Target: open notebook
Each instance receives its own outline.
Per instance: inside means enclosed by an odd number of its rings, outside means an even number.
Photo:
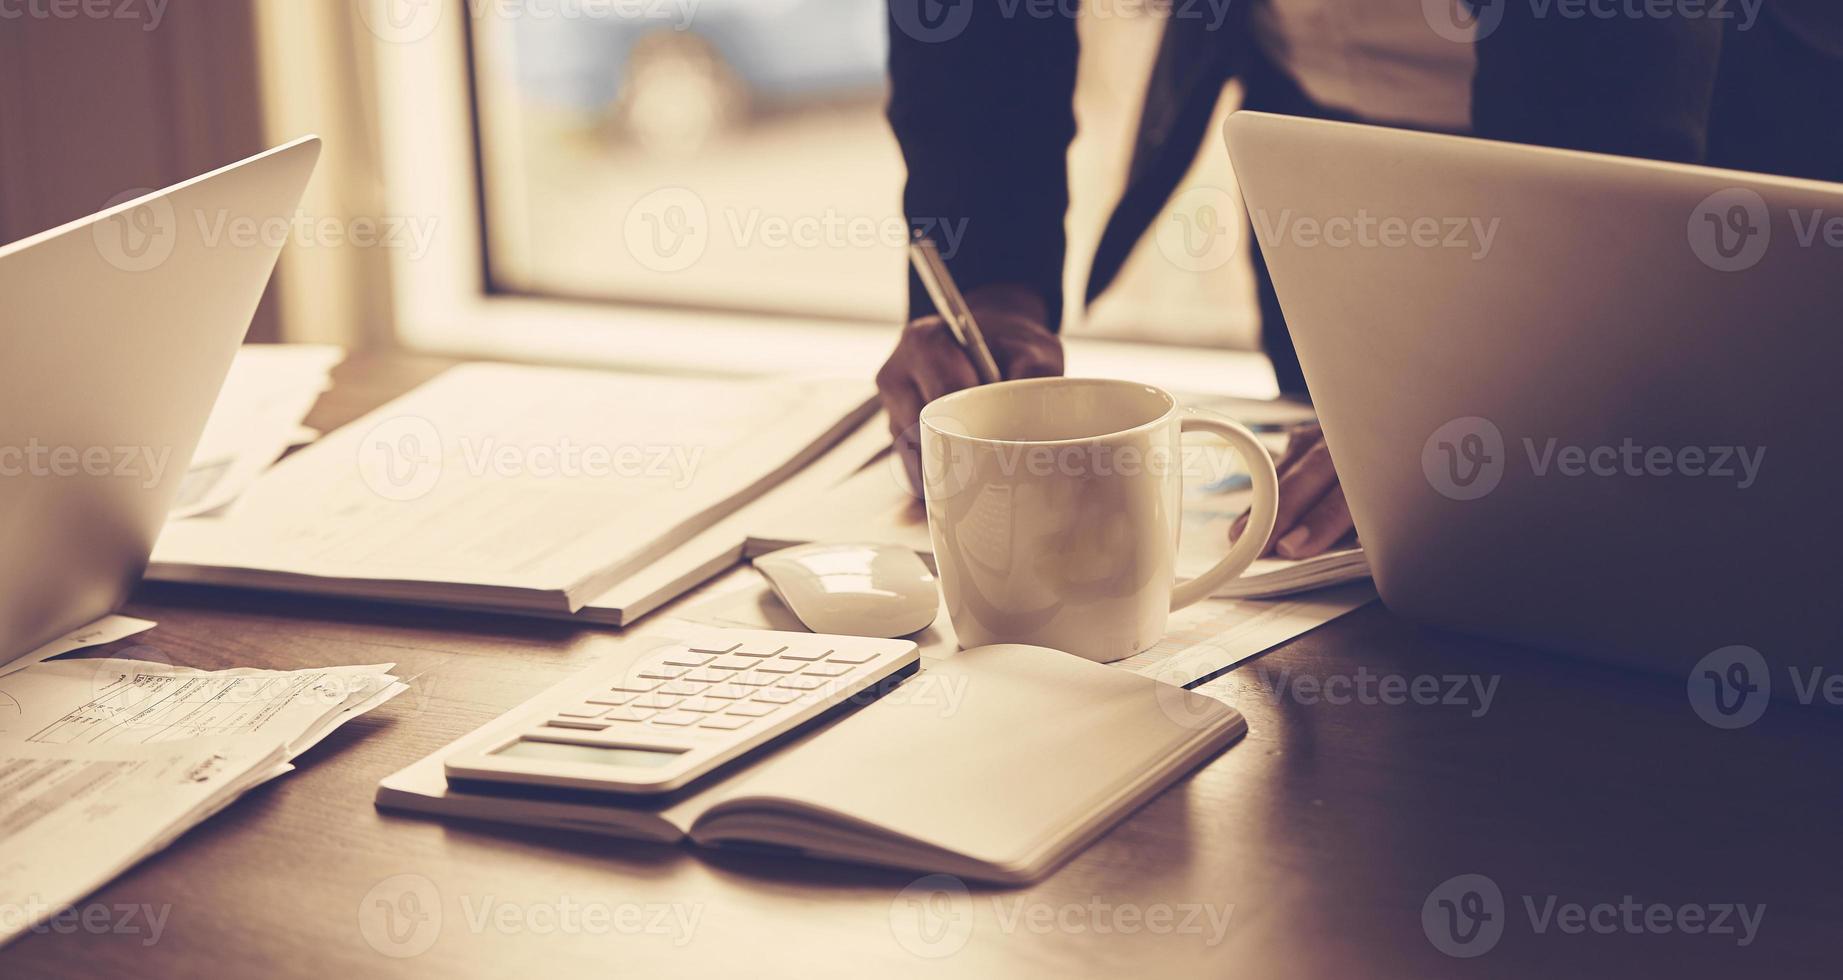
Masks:
[[[886,460],[861,471],[800,509],[771,515],[752,525],[743,552],[750,558],[795,545],[819,541],[863,541],[906,546],[931,559],[933,549],[924,506],[902,484],[903,477]],[[1315,557],[1297,561],[1274,558],[1258,559],[1245,574],[1217,589],[1216,598],[1272,598],[1368,579],[1370,574],[1364,551],[1353,543]],[[1192,577],[1208,570],[1228,550],[1227,530],[1249,505],[1248,491],[1219,491],[1196,486],[1187,489],[1177,571],[1180,577]]]
[[[261,477],[222,516],[171,522],[155,547],[148,578],[549,615],[575,614],[802,469],[862,423],[874,409],[870,387],[856,382],[706,380],[499,364],[469,364],[454,369],[286,459]]]
[[[1040,647],[979,647],[935,662],[882,699],[729,768],[663,802],[576,792],[448,784],[442,760],[501,737],[533,713],[580,692],[574,679],[381,782],[375,801],[380,808],[608,834],[630,839],[798,852],[807,856],[1014,884],[1039,880],[1146,801],[1247,732],[1242,715],[1213,698]],[[618,659],[591,669],[618,675],[627,661]]]

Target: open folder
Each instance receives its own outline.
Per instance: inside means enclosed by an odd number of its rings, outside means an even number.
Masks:
[[[1014,884],[1038,881],[1149,799],[1247,732],[1242,715],[1213,698],[1048,649],[1010,645],[977,648],[939,660],[892,692],[834,722],[718,772],[686,793],[665,799],[447,782],[442,762],[455,753],[477,751],[523,727],[528,718],[580,693],[582,679],[574,679],[382,782],[375,800],[380,808],[607,834],[646,841],[780,850],[820,858]],[[618,674],[628,666],[623,660],[593,668]]]
[[[284,460],[254,483],[222,516],[171,522],[154,550],[148,578],[547,615],[576,613],[795,474],[860,425],[875,409],[868,383],[692,379],[499,364],[461,365]]]

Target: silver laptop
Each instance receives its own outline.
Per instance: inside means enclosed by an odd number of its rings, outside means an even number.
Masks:
[[[1394,612],[1421,622],[1686,676],[1706,655],[1735,645],[1755,649],[1770,663],[1796,669],[1843,664],[1843,455],[1843,185],[1244,112],[1226,122],[1228,147],[1382,598]]]
[[[184,183],[127,201],[95,215],[0,248],[0,504],[0,665],[118,607],[139,577],[274,266],[282,238],[271,229],[288,227],[319,154],[319,140],[306,138]]]

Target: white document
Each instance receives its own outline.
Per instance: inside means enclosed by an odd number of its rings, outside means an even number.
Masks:
[[[169,516],[173,520],[215,512],[229,504],[291,447],[312,442],[319,435],[300,424],[330,384],[331,370],[345,357],[342,348],[322,345],[247,345],[240,349],[217,399]]]
[[[1372,583],[1365,581],[1285,597],[1261,599],[1209,599],[1173,614],[1165,637],[1151,648],[1114,664],[1178,686],[1189,685],[1284,643],[1378,599]]]
[[[931,559],[933,550],[924,503],[906,487],[898,459],[889,453],[830,490],[811,499],[806,506],[778,515],[769,515],[749,530],[746,554],[751,558],[782,548],[817,542],[857,542],[899,545]]]
[[[889,443],[885,418],[879,413],[827,452],[742,509],[725,518],[593,600],[574,615],[582,621],[625,626],[735,565],[742,557],[746,535],[751,526],[796,511],[841,482],[883,452]]]
[[[238,740],[208,739],[156,744],[122,743],[82,745],[0,742],[0,946],[67,908],[257,784],[287,771],[282,744],[271,739],[249,738]]]
[[[57,745],[150,744],[197,738],[231,738],[282,743],[289,759],[306,750],[344,723],[408,689],[389,673],[392,664],[320,668],[286,671],[247,669],[208,671],[165,664],[113,659],[80,659],[41,664],[0,678],[0,743],[25,742]]]
[[[869,415],[872,393],[868,385],[850,382],[726,381],[472,363],[456,368],[281,462],[250,487],[222,518],[169,523],[154,552],[150,577],[365,595],[380,598],[573,612],[776,484]]]
[[[151,629],[158,624],[152,621],[117,615],[109,615],[78,629],[0,666],[0,677],[63,654],[116,641]],[[5,705],[0,703],[0,712],[4,712]]]
[[[391,664],[279,671],[252,669],[209,671],[152,662],[103,658],[41,662],[0,676],[0,946],[58,913],[260,783],[291,770],[287,762],[350,720],[408,689],[389,673]],[[68,648],[79,639],[130,633],[154,624],[115,616],[61,641]]]

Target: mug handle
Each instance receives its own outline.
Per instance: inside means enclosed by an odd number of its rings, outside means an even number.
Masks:
[[[1253,434],[1243,426],[1224,418],[1203,415],[1192,410],[1181,418],[1180,432],[1206,431],[1222,437],[1237,452],[1250,472],[1254,497],[1246,530],[1221,561],[1205,573],[1175,586],[1172,593],[1170,609],[1175,611],[1208,597],[1219,588],[1243,573],[1265,549],[1275,526],[1277,514],[1277,470],[1272,456]]]

